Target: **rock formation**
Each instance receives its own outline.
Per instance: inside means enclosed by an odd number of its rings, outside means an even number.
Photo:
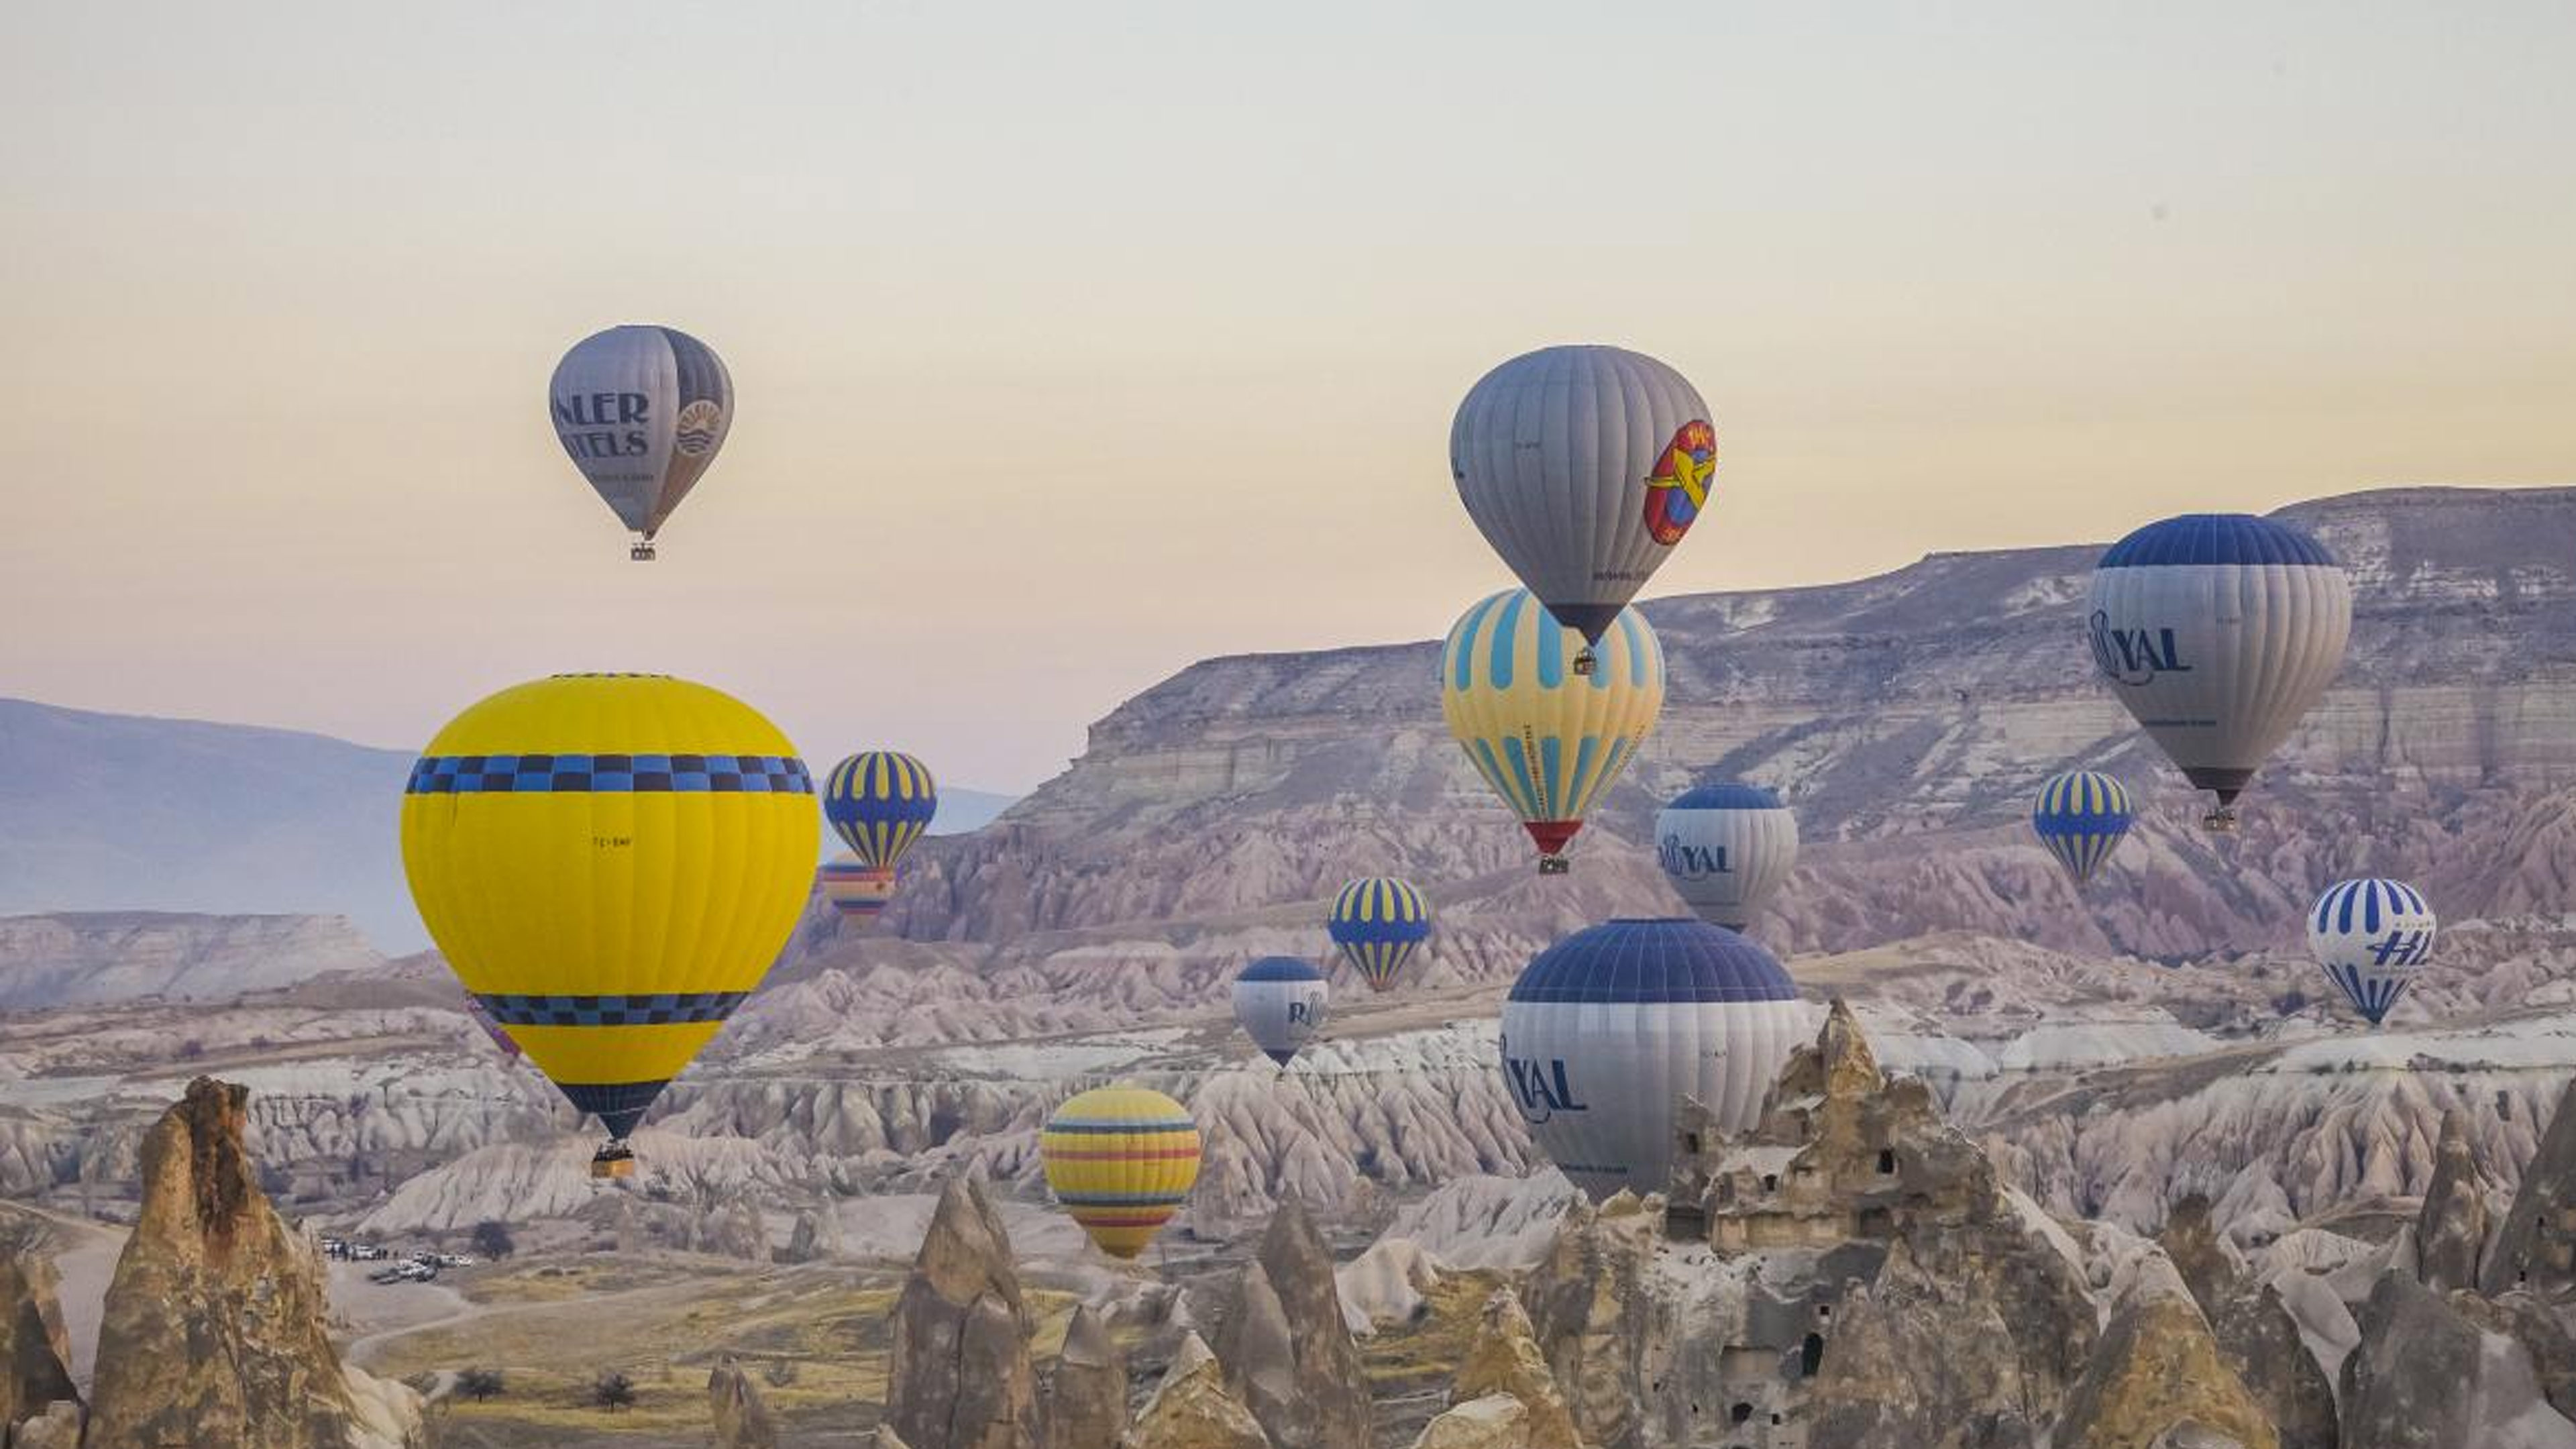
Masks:
[[[82,1449],[83,1410],[73,1402],[57,1400],[42,1415],[19,1424],[7,1442],[11,1449]]]
[[[807,1209],[797,1214],[787,1246],[780,1261],[796,1264],[818,1261],[836,1256],[842,1249],[842,1237],[837,1216],[827,1205],[819,1209]]]
[[[1596,1208],[1580,1198],[1565,1210],[1547,1255],[1523,1286],[1529,1316],[1553,1378],[1564,1394],[1571,1417],[1583,1440],[1597,1449],[1623,1449],[1637,1443],[1643,1414],[1635,1378],[1648,1303],[1642,1286],[1661,1234],[1661,1199],[1639,1199],[1623,1192]]]
[[[1227,1386],[1225,1371],[1203,1338],[1189,1333],[1133,1427],[1121,1443],[1122,1449],[1277,1449],[1253,1413]]]
[[[1516,1295],[1508,1288],[1496,1290],[1484,1304],[1476,1336],[1453,1381],[1450,1404],[1461,1407],[1499,1394],[1517,1401],[1525,1412],[1526,1438],[1545,1449],[1582,1449],[1582,1438],[1535,1337],[1535,1329]]]
[[[2277,1430],[2282,1449],[2337,1449],[2338,1423],[2332,1383],[2303,1340],[2298,1323],[2274,1287],[2256,1282],[2212,1223],[2208,1200],[2194,1195],[2176,1205],[2159,1242],[2204,1315],[2224,1361],[2265,1410]]]
[[[2398,1271],[2381,1275],[2359,1315],[2362,1342],[2345,1361],[2342,1376],[2343,1449],[2439,1449],[2475,1445],[2482,1449],[2569,1449],[2576,1444],[2576,1425],[2550,1407],[2530,1353],[2511,1336],[2485,1328],[2458,1310],[2461,1303],[2477,1303],[2473,1295],[2457,1294],[2448,1299]]]
[[[728,1356],[709,1374],[708,1393],[714,1425],[716,1449],[778,1449],[777,1429],[756,1383]]]
[[[945,1186],[894,1314],[886,1421],[913,1449],[1036,1449],[1035,1378],[1028,1345],[1029,1327],[1007,1233],[980,1179],[957,1178]]]
[[[1127,1415],[1128,1373],[1125,1357],[1111,1335],[1107,1319],[1087,1303],[1076,1309],[1067,1327],[1063,1347],[1046,1378],[1042,1400],[1045,1449],[1115,1449],[1125,1427]]]
[[[1221,1329],[1217,1352],[1233,1391],[1241,1397],[1279,1449],[1373,1449],[1373,1413],[1367,1378],[1340,1301],[1331,1254],[1302,1203],[1290,1197],[1275,1211],[1256,1260],[1244,1268],[1234,1303]]]
[[[0,1258],[0,1443],[10,1442],[10,1429],[22,1421],[44,1416],[55,1402],[72,1404],[76,1414],[80,1398],[69,1371],[72,1355],[59,1300],[59,1281],[51,1261],[28,1250]]]
[[[1845,1295],[1838,1312],[1832,1352],[1825,1356],[1808,1402],[1809,1449],[1858,1449],[1901,1444],[1916,1449],[2021,1449],[2035,1441],[2017,1355],[2010,1350],[2015,1332],[1995,1298],[1978,1291],[1980,1278],[1949,1284],[1925,1272],[1902,1241],[1891,1248],[1874,1282]]]
[[[2487,1180],[2478,1164],[2469,1139],[2467,1116],[2455,1107],[2442,1115],[2433,1177],[2425,1193],[2417,1221],[2415,1240],[2420,1281],[2437,1291],[2477,1287],[2490,1228]]]
[[[1415,1440],[1411,1449],[1554,1449],[1564,1441],[1543,1438],[1532,1428],[1530,1411],[1523,1401],[1511,1395],[1498,1393],[1454,1405],[1432,1420]]]
[[[142,1151],[145,1196],[106,1296],[88,1446],[95,1449],[386,1449],[419,1444],[423,1436],[418,1395],[342,1366],[326,1332],[328,1307],[319,1257],[308,1241],[284,1224],[260,1190],[243,1138],[248,1089],[200,1077],[148,1133]]]
[[[2532,1160],[2525,1167],[2510,1210],[2495,1232],[2479,1285],[2492,1298],[2520,1286],[2553,1299],[2576,1287],[2576,1109],[2576,1081],[2569,1082]]]
[[[2161,1251],[2146,1251],[2121,1264],[2110,1316],[2084,1373],[2069,1396],[2051,1442],[2053,1449],[2150,1449],[2186,1425],[2230,1436],[2247,1449],[2277,1449],[2280,1440],[2267,1414],[2226,1363],[2193,1294]]]

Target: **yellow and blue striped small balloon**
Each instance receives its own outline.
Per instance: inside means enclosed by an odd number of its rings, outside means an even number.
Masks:
[[[1375,992],[1392,989],[1400,973],[1432,929],[1431,911],[1419,890],[1399,878],[1371,877],[1350,881],[1337,895],[1327,924],[1331,940]]]
[[[2130,829],[2134,817],[2129,796],[2118,779],[2098,771],[2078,770],[2055,775],[2043,785],[2033,809],[2032,820],[2036,832],[2079,887],[2086,885]]]
[[[1086,1091],[1063,1104],[1046,1125],[1039,1144],[1048,1187],[1097,1246],[1122,1260],[1137,1257],[1187,1198],[1201,1167],[1201,1137],[1187,1110],[1176,1100],[1148,1088],[1120,1085]]]
[[[930,770],[916,757],[893,751],[866,751],[843,760],[829,775],[823,810],[832,827],[864,866],[893,869],[931,822],[937,810],[936,785]]]

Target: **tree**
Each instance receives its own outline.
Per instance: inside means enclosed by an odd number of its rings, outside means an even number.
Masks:
[[[503,1372],[497,1368],[478,1368],[460,1370],[455,1386],[457,1392],[477,1402],[481,1402],[504,1393],[506,1388]]]
[[[483,1220],[472,1230],[471,1241],[475,1252],[487,1259],[495,1260],[510,1257],[515,1251],[515,1241],[507,1224],[497,1220]]]
[[[596,1404],[613,1413],[634,1403],[636,1395],[631,1378],[620,1370],[606,1370],[599,1374],[592,1387],[592,1398]]]

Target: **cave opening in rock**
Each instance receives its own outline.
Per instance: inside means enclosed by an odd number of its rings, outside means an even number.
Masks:
[[[1810,1332],[1804,1339],[1801,1350],[1801,1376],[1812,1377],[1819,1371],[1824,1347],[1824,1340],[1821,1334]]]

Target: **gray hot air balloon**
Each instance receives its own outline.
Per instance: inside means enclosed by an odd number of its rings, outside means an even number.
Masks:
[[[1681,897],[1703,921],[1741,932],[1785,881],[1795,864],[1799,841],[1795,818],[1770,789],[1736,781],[1697,786],[1675,799],[1658,814],[1655,827],[1659,862]]]
[[[1704,1104],[1727,1133],[1741,1132],[1758,1122],[1765,1095],[1811,1019],[1784,968],[1767,951],[1736,933],[1699,920],[1614,920],[1565,938],[1535,957],[1516,981],[1501,1012],[1501,1051],[1507,1086],[1537,1145],[1597,1203],[1624,1188],[1640,1194],[1666,1191],[1674,1164],[1677,1103],[1685,1094]]]
[[[2351,625],[2350,583],[2332,555],[2312,537],[2283,524],[2254,516],[2202,514],[2177,517],[2139,529],[2105,552],[2091,581],[2088,632],[2097,667],[2126,707],[2195,787],[2215,792],[2218,806],[2203,821],[2213,831],[2234,827],[2233,800],[2329,685],[2342,661]]]
[[[1498,554],[1558,620],[1594,644],[1677,544],[1709,502],[1716,459],[1715,435],[1705,403],[1685,378],[1654,358],[1608,346],[1557,346],[1524,355],[1494,368],[1469,391],[1452,424],[1451,465],[1462,503]],[[1575,662],[1576,673],[1589,673],[1589,648]]]
[[[577,467],[629,530],[639,535],[630,556],[641,561],[654,557],[653,537],[713,460],[724,441],[734,414],[732,388],[726,368],[710,348],[687,334],[657,325],[622,325],[594,334],[573,347],[560,361],[550,383],[550,409],[560,441]]]

